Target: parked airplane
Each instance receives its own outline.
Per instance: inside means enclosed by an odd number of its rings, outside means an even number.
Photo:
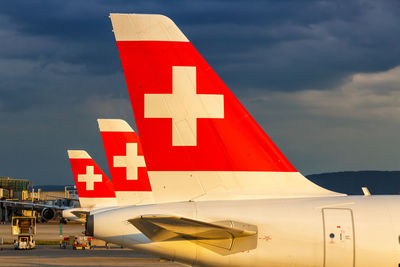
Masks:
[[[35,195],[33,190],[32,192],[32,198],[24,200],[18,200],[0,199],[0,203],[4,203],[3,205],[8,209],[12,209],[14,212],[8,212],[8,215],[6,215],[11,222],[11,216],[17,215],[21,215],[22,210],[34,211],[38,214],[37,218],[42,222],[46,222],[50,220],[57,219],[59,218],[61,223],[65,223],[65,221],[61,215],[62,215],[63,210],[73,208],[77,205],[78,199],[71,197],[64,197],[53,195],[47,194],[47,197],[51,197],[53,199],[45,201],[36,197],[39,195]]]
[[[348,196],[327,190],[312,183],[299,173],[279,150],[177,27],[169,18],[160,15],[110,14],[139,133],[140,132],[151,184],[156,201],[166,203],[114,209],[88,216],[86,231],[98,238],[175,261],[194,266],[397,266],[400,262],[400,196]],[[175,193],[176,199],[163,199],[163,192]]]
[[[61,199],[57,199],[54,204],[45,204],[39,203],[32,201],[24,201],[4,200],[0,200],[1,203],[5,203],[9,207],[13,207],[19,210],[33,210],[37,212],[40,216],[39,218],[41,222],[46,222],[50,220],[54,219],[58,217],[60,218],[60,222],[65,223],[61,215],[64,210],[74,208],[75,202],[78,200],[70,198],[65,198]],[[55,197],[57,196],[52,196]]]
[[[75,220],[85,222],[88,212],[98,212],[122,206],[154,203],[146,166],[141,145],[139,138],[127,122],[117,119],[98,119],[99,128],[101,133],[111,175],[113,182],[108,178],[86,151],[80,150],[68,150],[72,170],[79,197],[80,208],[69,209],[63,211],[63,217],[69,220]]]
[[[80,206],[81,207],[63,210],[62,215],[64,219],[85,222],[87,213],[94,209],[108,208],[117,206],[117,201],[113,185],[109,178],[104,173],[86,151],[82,150],[68,150],[68,154],[70,161],[76,187],[79,199]]]

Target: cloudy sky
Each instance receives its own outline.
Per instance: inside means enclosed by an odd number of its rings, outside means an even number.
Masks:
[[[109,17],[109,12],[130,13],[162,13],[172,18],[294,165],[305,174],[350,170],[400,170],[400,1],[311,1],[238,1],[234,0],[206,1],[125,1],[121,0],[103,1],[14,0],[2,2],[0,10],[0,175],[30,179],[36,184],[66,184],[74,181],[65,149],[86,149],[108,174],[100,135],[97,128],[96,118],[122,118],[135,125]]]

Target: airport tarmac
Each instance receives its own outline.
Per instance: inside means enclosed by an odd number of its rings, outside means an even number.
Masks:
[[[166,261],[160,261],[160,259],[128,249],[114,247],[110,249],[98,248],[91,250],[73,250],[71,246],[65,249],[61,249],[58,245],[38,245],[34,250],[14,250],[13,245],[0,245],[0,266],[164,266],[162,267],[183,266],[178,264]],[[45,223],[37,225],[37,234],[34,240],[60,240],[59,231],[60,227],[58,223]],[[71,236],[82,235],[84,228],[82,224],[74,223],[69,223],[63,226],[63,235]],[[15,239],[11,234],[11,224],[2,224],[0,227],[0,241],[2,237],[4,242],[11,241]]]
[[[157,258],[128,249],[113,248],[111,249],[97,248],[93,250],[74,250],[70,247],[66,249],[60,249],[59,246],[39,246],[32,250],[14,250],[12,245],[3,245],[0,254],[0,266],[151,266],[174,267],[183,266],[176,263],[165,261],[161,261]]]

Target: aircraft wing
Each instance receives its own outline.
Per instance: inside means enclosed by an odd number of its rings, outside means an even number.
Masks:
[[[66,207],[55,205],[43,204],[31,202],[14,201],[4,200],[0,200],[0,202],[10,204],[16,206],[28,207],[39,208],[50,208],[63,210],[64,209],[70,208],[71,207]]]
[[[58,199],[65,199],[73,201],[79,201],[79,199],[77,198],[65,197],[54,195],[49,195],[47,196],[52,197]]]
[[[189,240],[193,240],[229,250],[232,249],[235,239],[256,236],[257,231],[254,227],[249,229],[249,225],[231,222],[232,221],[226,222],[210,223],[176,216],[160,215],[145,215],[133,219],[127,220],[151,240],[155,242],[166,241],[178,238],[183,238]]]

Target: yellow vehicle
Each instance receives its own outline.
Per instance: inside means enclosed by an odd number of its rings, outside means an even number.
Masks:
[[[17,236],[17,238],[14,242],[14,248],[17,249],[33,249],[35,246],[35,242],[33,239],[34,235],[36,235],[36,217],[34,216],[16,216],[12,217],[12,222],[11,227],[12,235]]]

